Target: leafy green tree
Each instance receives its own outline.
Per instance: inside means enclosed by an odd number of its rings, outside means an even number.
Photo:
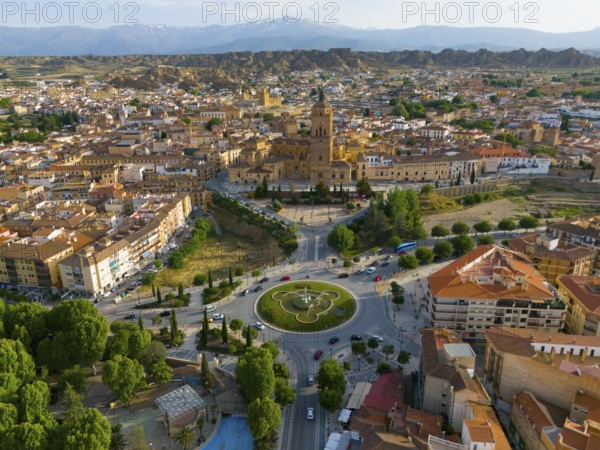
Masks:
[[[77,425],[70,430],[66,437],[66,441],[65,450],[95,449],[102,450],[108,450],[111,443],[111,426],[108,420],[96,408],[88,408],[84,413],[82,418]]]
[[[155,381],[159,384],[165,384],[173,378],[173,371],[171,367],[164,361],[159,361],[152,365],[150,372]]]
[[[461,234],[454,237],[451,241],[454,249],[459,255],[463,255],[473,249],[474,245],[474,241],[469,235],[465,234]]]
[[[391,344],[386,344],[382,346],[382,353],[386,355],[386,358],[390,358],[388,357],[393,354],[395,350],[394,346]]]
[[[330,386],[335,387],[343,392],[345,391],[346,381],[342,366],[336,361],[332,359],[326,359],[321,365],[318,372],[317,379],[319,386]]]
[[[421,194],[426,195],[430,194],[433,192],[434,186],[431,184],[425,184],[421,189]]]
[[[82,394],[87,388],[89,383],[87,379],[88,375],[87,371],[79,365],[75,365],[71,367],[66,369],[61,373],[59,381],[59,387],[61,392],[65,391],[68,385],[72,386],[72,387],[77,393]]]
[[[270,397],[264,397],[260,398],[257,398],[250,403],[248,407],[247,422],[254,439],[261,439],[267,436],[270,432],[275,431],[281,426],[281,415],[280,408]]]
[[[367,346],[372,350],[374,350],[378,348],[379,344],[378,340],[374,338],[370,338],[367,342]]]
[[[379,362],[377,369],[377,373],[381,375],[386,373],[390,373],[391,371],[391,367],[390,363],[386,360],[383,360]]]
[[[252,347],[253,340],[257,338],[258,336],[258,330],[252,326],[249,325],[245,327],[245,329],[244,334],[246,338],[246,345],[247,349]]]
[[[482,235],[484,236],[479,236],[478,239],[477,244],[480,245],[493,245],[495,242],[493,237],[488,235]]]
[[[492,226],[490,222],[486,220],[483,220],[473,225],[473,228],[479,233],[485,233],[491,231]]]
[[[327,241],[330,246],[336,249],[341,252],[344,252],[353,248],[355,244],[355,237],[354,232],[349,229],[345,226],[341,224],[337,224],[328,236]]]
[[[469,225],[462,221],[458,221],[452,225],[452,233],[456,235],[464,234],[468,233],[470,228]]]
[[[411,355],[409,352],[405,351],[401,351],[398,355],[397,360],[398,364],[402,367],[410,363]]]
[[[261,348],[265,348],[266,349],[271,353],[273,360],[275,360],[279,354],[279,349],[276,343],[272,341],[265,341],[261,346]]]
[[[59,303],[49,312],[47,318],[47,324],[49,332],[52,337],[52,343],[54,359],[54,368],[63,369],[75,363],[91,365],[95,375],[95,368],[94,363],[102,357],[107,339],[109,328],[107,319],[94,307],[93,303],[83,299]]]
[[[510,218],[504,218],[499,221],[498,226],[499,229],[505,231],[511,231],[514,229],[516,225],[514,220]]]
[[[206,275],[202,274],[196,274],[193,279],[193,282],[194,286],[201,286],[207,283],[207,279]]]
[[[193,447],[195,439],[195,435],[191,427],[187,426],[188,427],[181,428],[178,432],[176,436],[176,442],[180,445],[183,450],[189,450]]]
[[[519,218],[519,226],[527,230],[539,227],[539,221],[538,219],[534,217],[529,215],[530,216],[523,216]]]
[[[26,330],[30,341],[31,349],[35,353],[38,343],[48,336],[48,329],[46,324],[46,320],[49,310],[39,303],[27,302],[20,302],[9,306],[4,313],[4,327],[6,336],[13,336],[16,327],[21,326]],[[24,344],[25,348],[29,348],[29,346]]]
[[[273,370],[276,377],[277,378],[281,378],[288,379],[290,376],[288,368],[286,364],[282,362],[275,362],[273,366]]]
[[[161,341],[157,340],[153,340],[143,349],[141,353],[137,355],[136,359],[148,370],[155,364],[165,360],[167,356],[167,350],[165,346]]]
[[[341,407],[343,400],[343,396],[344,392],[339,389],[332,387],[327,386],[323,387],[320,386],[319,391],[319,401],[321,406],[326,410],[331,413],[335,411]]]
[[[288,384],[286,380],[281,378],[277,378],[275,382],[274,399],[279,404],[283,407],[287,406],[291,404],[295,401],[296,397],[296,392],[294,388]]]
[[[364,196],[368,196],[372,194],[372,189],[367,179],[362,179],[357,181],[356,190],[358,194],[359,195]]]
[[[351,343],[351,350],[352,354],[357,356],[366,354],[367,348],[367,346],[365,342],[361,341],[356,341]]]
[[[0,402],[9,403],[16,401],[18,392],[20,386],[33,380],[35,376],[35,365],[33,359],[27,352],[21,342],[7,339],[0,339]]]
[[[68,424],[77,424],[83,417],[85,410],[82,401],[81,395],[74,390],[69,384],[67,387],[63,395],[63,403],[65,406],[64,422]]]
[[[226,320],[227,319],[223,318],[222,325],[221,333],[222,341],[225,344],[229,343],[228,342],[228,331],[227,327]]]
[[[16,424],[18,420],[18,413],[17,409],[13,404],[7,403],[0,403],[0,437],[8,429],[12,426]]]
[[[237,333],[238,332],[243,328],[243,322],[239,319],[235,318],[237,319],[231,319],[229,327],[230,325],[231,330]]]
[[[273,368],[273,357],[269,350],[265,348],[250,348],[238,361],[235,374],[238,381],[242,387],[246,398],[250,403],[256,399],[271,396],[274,390],[275,378]]]
[[[205,124],[205,128],[210,131],[212,131],[213,127],[222,123],[222,120],[218,118],[212,118]]]
[[[416,251],[414,256],[418,259],[421,264],[429,264],[433,261],[435,256],[433,252],[430,248],[426,247],[419,247]]]
[[[416,256],[414,255],[401,255],[398,262],[399,267],[404,268],[402,269],[408,270],[415,269],[419,267],[419,262]]]
[[[132,428],[130,433],[128,437],[129,447],[127,447],[131,450],[149,450],[149,446],[146,443],[146,439],[144,435],[144,430],[141,425],[137,425]]]
[[[42,425],[31,423],[23,423],[16,425],[14,425],[5,432],[0,441],[0,450],[13,450],[17,449],[22,450],[46,450],[48,447],[48,436],[46,431]]]
[[[104,367],[102,376],[102,380],[114,393],[121,402],[128,406],[136,392],[145,386],[144,377],[144,370],[142,365],[138,362],[121,355],[117,355],[107,362]]]
[[[438,224],[433,227],[432,226],[431,235],[433,237],[438,237],[436,238],[444,237],[448,236],[449,232],[449,231],[445,226],[441,224]]]
[[[32,383],[24,385],[21,389],[19,395],[19,404],[18,406],[20,422],[26,422],[39,424],[47,428],[54,426],[54,419],[48,410],[48,406],[50,402],[50,393],[47,383],[40,381],[36,381]]]

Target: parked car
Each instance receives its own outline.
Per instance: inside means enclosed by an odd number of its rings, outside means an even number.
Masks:
[[[352,341],[362,341],[363,339],[364,338],[360,335],[355,334],[350,337],[351,342]]]
[[[361,269],[357,270],[355,274],[358,275],[360,275],[364,273],[365,271],[365,269],[363,268],[359,268]]]
[[[334,336],[329,339],[329,344],[333,345],[335,344],[339,341],[339,337],[335,336]]]
[[[136,314],[130,314],[126,316],[125,315],[124,320],[135,320],[137,318]]]
[[[269,277],[265,277],[263,278],[258,282],[260,283],[264,283],[269,281]]]
[[[407,251],[404,251],[400,252],[401,257],[403,255],[407,255],[410,253]]]
[[[264,324],[260,323],[262,322],[257,322],[253,325],[259,330],[263,330],[265,328]]]
[[[258,292],[262,290],[263,288],[263,286],[262,285],[258,285],[254,290],[254,292]]]
[[[158,315],[161,317],[170,317],[171,313],[171,311],[167,310],[163,311]]]
[[[393,257],[393,255],[389,255],[384,259],[387,261],[391,260]]]
[[[251,292],[250,289],[244,289],[246,290],[242,291],[241,295],[244,296],[245,296]]]
[[[384,261],[381,263],[381,267],[385,267],[389,265],[390,263],[388,261]]]
[[[281,277],[280,281],[288,281],[292,278],[288,275],[284,275],[286,276]]]
[[[214,305],[208,305],[204,307],[205,311],[210,312],[216,310],[216,306]]]
[[[212,316],[214,320],[222,320],[224,317],[225,316],[221,313],[214,313],[216,314],[212,314],[214,315]]]
[[[381,281],[383,277],[381,276],[383,275],[378,275],[374,277],[374,281],[377,282]]]
[[[314,355],[314,360],[318,360],[322,357],[323,353],[323,351],[321,350],[317,350]]]
[[[337,278],[343,279],[344,278],[348,278],[349,276],[349,274],[347,273],[342,273],[340,274],[339,274]]]
[[[367,269],[367,274],[372,274],[377,270],[375,266],[372,266]]]
[[[310,407],[307,410],[307,420],[314,420],[315,416],[314,415],[314,408]]]
[[[514,232],[513,232],[509,234],[509,237],[514,238],[518,236],[518,234]]]

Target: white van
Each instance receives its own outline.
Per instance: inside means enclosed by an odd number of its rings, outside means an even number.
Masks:
[[[205,307],[205,311],[210,312],[216,310],[216,306],[214,305],[208,305],[206,306]]]

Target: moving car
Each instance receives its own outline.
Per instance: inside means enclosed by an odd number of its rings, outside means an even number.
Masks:
[[[404,251],[400,252],[401,257],[403,255],[407,255],[409,254],[408,251]]]
[[[253,325],[259,330],[263,330],[265,328],[264,324],[260,323],[262,322],[257,322]]]
[[[280,281],[289,281],[291,279],[289,275],[284,275],[286,276],[281,277]]]
[[[317,350],[314,355],[314,360],[318,360],[322,357],[323,353],[323,351],[321,350]]]
[[[340,274],[339,274],[337,278],[348,278],[349,276],[349,274],[347,273],[342,273]]]
[[[509,237],[514,238],[518,236],[518,234],[514,232],[513,232],[509,234]]]
[[[214,305],[209,305],[205,306],[204,310],[208,312],[210,312],[216,310],[216,306]]]
[[[307,410],[307,420],[314,420],[314,408],[310,407]]]
[[[258,292],[262,290],[263,289],[262,285],[258,285],[254,290],[254,292]]]
[[[372,338],[379,342],[383,342],[383,338],[381,336],[377,335],[373,335]]]
[[[329,339],[329,344],[333,345],[337,343],[339,341],[339,337],[335,336]]]
[[[372,266],[367,269],[367,274],[372,274],[376,271],[376,267],[374,266]]]
[[[170,317],[171,313],[171,311],[167,310],[166,311],[162,311],[159,315],[161,317]]]
[[[385,267],[389,265],[390,263],[387,261],[383,261],[381,264],[382,267]]]
[[[269,281],[269,277],[265,277],[263,278],[258,282],[260,283],[264,283]]]
[[[214,313],[216,314],[212,314],[214,315],[212,316],[214,320],[222,320],[224,317],[225,316],[221,313]]]
[[[360,275],[364,273],[365,271],[365,269],[363,268],[361,268],[354,274],[359,275]]]
[[[130,314],[126,316],[125,315],[124,320],[135,320],[137,318],[136,314]]]
[[[314,376],[313,374],[309,374],[308,377],[307,381],[308,385],[314,385]]]
[[[355,334],[350,337],[351,342],[352,341],[362,341],[363,339],[364,338],[360,335]]]
[[[383,277],[381,276],[383,275],[378,275],[374,277],[374,281],[377,282],[381,281]]]
[[[243,296],[245,296],[251,292],[250,289],[246,289],[240,294]]]

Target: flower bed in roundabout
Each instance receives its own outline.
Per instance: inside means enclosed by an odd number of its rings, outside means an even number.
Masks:
[[[258,300],[257,309],[259,315],[264,322],[269,323],[279,328],[291,331],[316,331],[334,328],[349,320],[354,314],[356,310],[356,301],[350,292],[336,285],[330,283],[317,281],[298,281],[281,284],[265,292]]]

